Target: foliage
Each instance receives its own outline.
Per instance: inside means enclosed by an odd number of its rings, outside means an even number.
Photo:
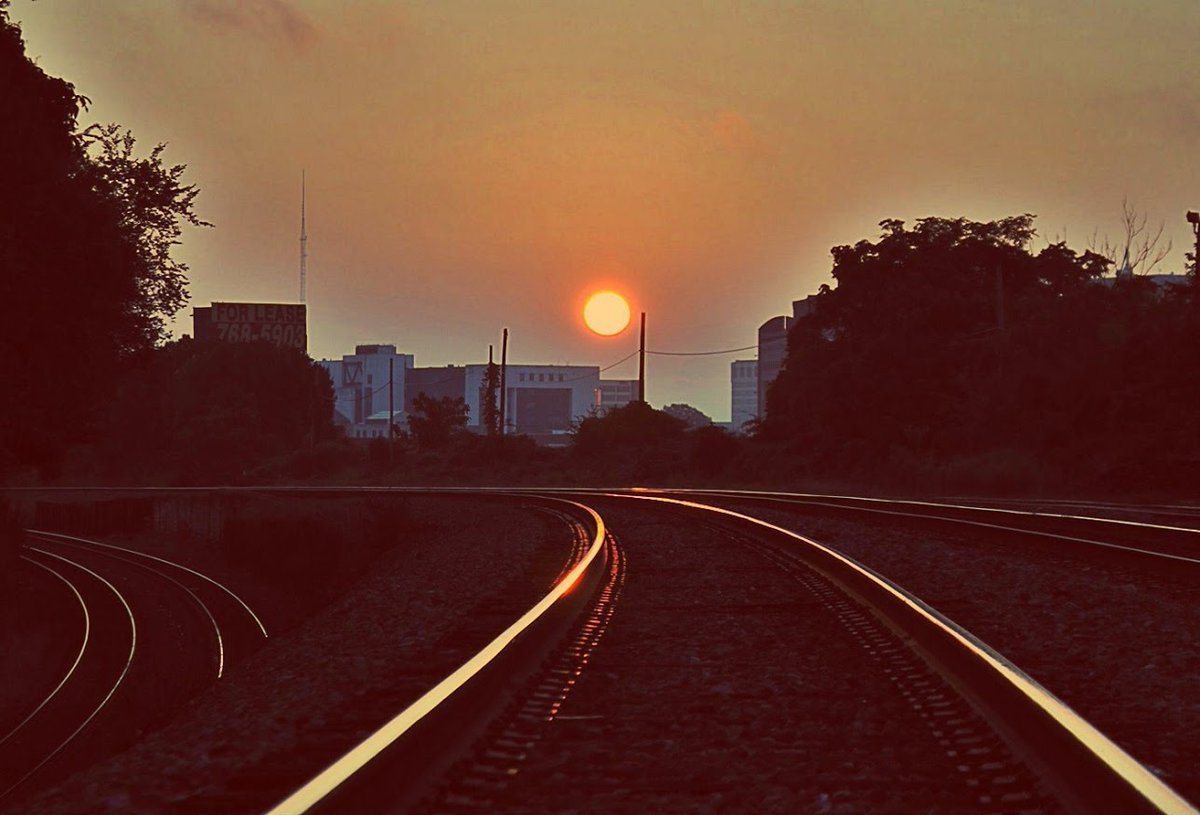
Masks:
[[[102,459],[116,470],[126,472],[164,470],[168,478],[196,483],[217,483],[240,477],[267,458],[333,439],[337,432],[332,424],[333,392],[327,373],[300,352],[264,343],[202,343],[185,339],[142,355],[137,368],[122,380],[105,428]]]
[[[706,475],[713,475],[724,471],[737,455],[739,450],[738,439],[722,428],[710,425],[697,428],[689,432],[689,462],[696,470]]]
[[[182,304],[184,267],[169,260],[180,222],[199,223],[191,209],[196,189],[180,185],[181,168],[163,168],[160,145],[147,160],[132,157],[133,140],[110,127],[78,133],[77,118],[88,102],[66,81],[48,76],[26,55],[19,28],[9,19],[7,2],[0,5],[0,107],[5,125],[0,128],[0,348],[0,416],[0,466],[37,466],[44,476],[54,477],[68,443],[92,434],[126,357],[151,347],[162,338],[162,320]]]
[[[83,132],[82,140],[89,157],[83,168],[83,175],[93,189],[118,207],[120,228],[124,240],[135,248],[138,262],[133,271],[139,297],[129,305],[144,333],[135,348],[161,341],[165,336],[163,317],[175,314],[186,302],[187,265],[171,257],[172,248],[179,244],[183,222],[195,226],[212,226],[198,218],[192,207],[199,191],[196,186],[182,184],[185,165],[162,166],[162,154],[167,145],[158,143],[146,158],[136,158],[134,151],[136,142],[131,133],[115,124],[92,125]]]
[[[652,408],[644,402],[635,401],[621,407],[615,408],[602,415],[591,415],[584,418],[575,425],[573,435],[573,449],[579,454],[590,457],[606,458],[640,453],[681,439],[686,426],[683,421],[663,412]]]
[[[492,436],[498,435],[500,431],[500,419],[498,401],[500,385],[500,379],[499,366],[489,360],[483,379],[480,391],[480,419],[487,435]]]
[[[701,411],[688,404],[678,403],[665,406],[661,411],[684,422],[687,427],[692,428],[706,427],[712,424],[712,419]]]
[[[413,409],[408,419],[410,432],[418,445],[423,448],[436,448],[443,447],[458,434],[465,432],[469,414],[469,407],[462,397],[447,397],[435,398],[422,393],[417,395],[413,401]]]
[[[819,294],[815,313],[798,321],[791,330],[786,365],[769,392],[764,435],[801,455],[810,473],[838,473],[851,478],[893,479],[912,487],[914,471],[927,474],[930,489],[963,481],[961,461],[997,471],[995,484],[1010,490],[1034,489],[1066,476],[1081,484],[1104,484],[1103,472],[1128,459],[1200,458],[1200,427],[1191,408],[1200,393],[1193,374],[1200,352],[1197,313],[1190,290],[1162,293],[1146,278],[1097,283],[1109,260],[1087,250],[1081,256],[1060,242],[1032,252],[1033,219],[1026,215],[990,223],[928,218],[907,229],[901,221],[884,221],[881,239],[833,248],[835,287]],[[1096,472],[1079,469],[1086,460]]]

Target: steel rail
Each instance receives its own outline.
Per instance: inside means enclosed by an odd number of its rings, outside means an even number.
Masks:
[[[122,551],[136,556],[150,559],[181,570],[193,575],[213,585],[230,597],[243,608],[252,619],[264,638],[268,638],[267,630],[260,619],[245,601],[240,598],[236,593],[216,580],[196,570],[182,564],[144,552],[120,546],[58,533],[29,529],[28,533],[56,539],[75,541],[87,545]]]
[[[596,527],[596,533],[586,554],[568,574],[563,578],[536,604],[461,666],[377,730],[283,800],[268,810],[267,815],[300,815],[315,807],[450,698],[501,654],[515,639],[543,617],[578,582],[600,553],[605,543],[606,529],[602,517],[593,509],[577,502],[551,498],[575,507],[591,517]]]
[[[1151,529],[1196,536],[1197,544],[1200,544],[1200,529],[1162,524],[1156,524],[1125,519],[1090,516],[973,505],[965,505],[908,499],[891,499],[874,497],[745,490],[680,489],[657,489],[633,488],[634,492],[679,493],[710,495],[726,494],[754,497],[813,500],[835,500],[941,509],[955,509],[973,512],[992,513],[1027,517],[1082,521],[1146,529]]]
[[[53,568],[25,555],[21,555],[22,559],[49,572],[63,582],[70,590],[79,602],[83,616],[84,628],[81,644],[73,662],[67,671],[55,687],[27,716],[0,739],[0,745],[6,742],[40,712],[58,693],[67,683],[81,662],[88,644],[91,624],[90,617],[86,602],[77,588],[69,579]]]
[[[65,540],[32,531],[30,535],[44,542],[73,547],[105,557],[111,558],[154,573],[183,591],[193,600],[207,618],[214,632],[217,651],[217,664],[216,679],[222,679],[225,660],[224,640],[219,624],[211,610],[193,590],[162,570],[155,567],[115,553],[101,550],[97,551],[86,543],[80,543],[75,540]]]
[[[91,722],[108,703],[124,681],[132,664],[137,644],[137,626],[132,610],[122,594],[111,582],[87,567],[63,556],[29,545],[30,550],[66,563],[89,574],[111,590],[125,610],[130,626],[131,644],[125,663],[118,678],[96,707],[71,734],[18,780],[0,793],[0,799],[4,798],[20,786],[60,752]]]
[[[789,505],[804,505],[920,520],[931,520],[1005,532],[1014,532],[1099,547],[1121,552],[1161,559],[1191,566],[1200,566],[1200,557],[1192,557],[1106,541],[1025,527],[1008,525],[952,516],[831,502],[827,499],[860,501],[890,505],[934,507],[973,512],[993,511],[1035,519],[1045,518],[1102,524],[1110,523],[1122,526],[1132,526],[1164,531],[1197,534],[1197,545],[1200,546],[1200,530],[1152,524],[1142,524],[1125,520],[1016,511],[992,508],[883,499],[840,496],[823,496],[795,493],[774,493],[754,491],[691,490],[681,489],[646,490],[638,488],[634,493],[683,495],[764,501]]]
[[[969,694],[1002,736],[1018,741],[1020,752],[1051,773],[1047,780],[1059,795],[1085,805],[1084,811],[1108,811],[1182,814],[1198,812],[1187,801],[1058,698],[995,651],[913,595],[862,564],[826,546],[775,524],[722,507],[661,496],[610,492],[610,497],[654,502],[716,514],[800,543],[821,562],[814,566],[887,619],[942,670],[958,677],[955,685],[968,691],[972,684],[963,677],[964,672],[991,679],[988,693],[1003,693],[1007,698],[994,707],[1020,706],[1023,722],[1049,737],[1053,745],[1043,743],[1038,735],[1026,736],[1011,721],[999,721],[993,705],[977,690]],[[1072,756],[1059,755],[1057,749],[1071,750]]]
[[[950,502],[981,502],[982,507],[990,504],[1023,506],[1036,505],[1101,509],[1168,515],[1184,515],[1190,517],[1200,517],[1200,504],[1126,504],[1076,499],[1030,498],[991,498],[983,496],[947,496],[942,500]]]

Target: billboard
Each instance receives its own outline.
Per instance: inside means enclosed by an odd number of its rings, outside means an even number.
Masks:
[[[278,346],[294,348],[307,353],[306,316],[306,306],[301,304],[241,303],[213,302],[210,307],[196,307],[193,313],[195,338],[200,341],[239,342],[265,341]]]

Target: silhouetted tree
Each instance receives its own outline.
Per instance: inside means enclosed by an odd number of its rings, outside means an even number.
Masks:
[[[326,371],[298,351],[265,343],[199,343],[187,338],[141,356],[137,370],[129,372],[122,380],[104,429],[103,458],[117,474],[161,473],[166,479],[194,483],[215,483],[238,478],[260,466],[265,460],[336,438],[337,431],[333,424],[333,388]]]
[[[770,390],[764,430],[769,437],[788,442],[811,470],[867,477],[905,472],[937,477],[953,465],[959,473],[997,469],[995,482],[1017,485],[1067,472],[1081,481],[1096,479],[1123,456],[1152,457],[1195,451],[1197,442],[1179,443],[1186,429],[1198,428],[1191,411],[1168,415],[1157,410],[1166,403],[1182,406],[1196,379],[1180,360],[1197,356],[1181,308],[1142,277],[1108,286],[1097,283],[1110,261],[1090,250],[1079,254],[1060,242],[1033,253],[1031,215],[987,223],[927,217],[908,229],[901,221],[884,221],[881,239],[833,248],[835,288],[819,293],[817,309],[792,327],[786,366]],[[1168,452],[1166,440],[1175,439],[1175,453]],[[1096,473],[1078,469],[1087,461]]]
[[[498,435],[500,431],[500,422],[498,400],[500,384],[499,366],[490,360],[485,370],[480,390],[480,419],[487,435],[492,436]]]
[[[9,18],[7,0],[0,0],[0,219],[0,382],[0,467],[36,464],[44,474],[53,475],[67,442],[93,432],[124,357],[162,340],[162,317],[173,313],[183,300],[183,267],[169,260],[180,222],[198,223],[191,209],[196,189],[180,184],[181,168],[163,168],[159,148],[143,161],[132,157],[133,142],[111,127],[78,133],[77,116],[87,103],[66,80],[50,77],[26,56],[20,30]]]
[[[688,428],[698,428],[712,425],[712,419],[701,411],[688,404],[678,403],[665,406],[661,411],[684,422]]]
[[[408,419],[410,432],[418,445],[424,448],[435,448],[445,446],[456,434],[465,432],[469,414],[469,407],[462,397],[448,397],[434,398],[420,392],[413,401],[413,409]]]
[[[689,434],[689,462],[702,473],[709,475],[720,473],[737,455],[739,447],[738,440],[731,434],[722,428],[710,424],[692,430]]]
[[[1121,236],[1114,242],[1106,235],[1101,239],[1097,230],[1088,242],[1089,249],[1107,258],[1119,271],[1127,260],[1132,272],[1140,275],[1151,274],[1169,255],[1173,247],[1173,241],[1168,237],[1164,240],[1165,222],[1159,221],[1157,225],[1149,224],[1147,214],[1140,211],[1126,199],[1122,199]]]
[[[681,441],[686,426],[683,421],[662,411],[651,408],[648,404],[634,401],[605,413],[587,416],[575,424],[572,436],[573,446],[576,451],[585,455],[598,457],[627,456],[632,452],[643,451]]]

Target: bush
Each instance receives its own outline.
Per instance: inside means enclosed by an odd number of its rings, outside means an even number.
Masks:
[[[689,460],[696,469],[707,475],[713,475],[724,471],[739,452],[739,441],[725,430],[715,426],[706,426],[689,432]]]

